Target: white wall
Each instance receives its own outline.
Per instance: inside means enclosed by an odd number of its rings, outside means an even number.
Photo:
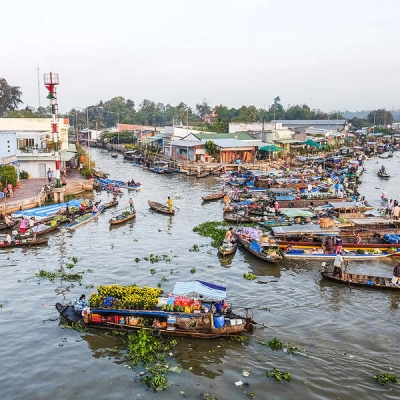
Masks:
[[[230,123],[229,124],[229,133],[242,132],[258,132],[270,130],[282,129],[282,123],[278,122],[265,122],[264,124],[261,122],[255,122],[251,123],[247,122],[232,122]]]

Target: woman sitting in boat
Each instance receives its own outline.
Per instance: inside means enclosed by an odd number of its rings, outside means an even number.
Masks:
[[[87,303],[85,294],[83,294],[78,298],[80,299],[76,299],[74,304],[74,308],[76,312],[81,313],[88,307],[88,303]]]
[[[4,240],[4,244],[6,245],[11,244],[12,240],[11,236],[8,232],[6,235],[6,238]]]
[[[236,238],[232,227],[230,227],[227,231],[225,235],[225,237],[224,242],[229,243],[234,243],[236,242]]]
[[[354,244],[360,244],[361,242],[361,238],[359,233],[358,231],[355,235],[354,240],[353,239]]]
[[[4,218],[4,223],[7,224],[5,225],[9,227],[13,225],[14,223],[14,221],[7,215],[5,215]]]

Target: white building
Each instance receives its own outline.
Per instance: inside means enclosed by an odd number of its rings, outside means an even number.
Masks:
[[[16,159],[6,159],[7,163],[13,163],[19,167],[19,171],[27,171],[32,178],[42,178],[46,177],[46,172],[49,168],[55,171],[55,166],[56,156],[53,147],[48,146],[53,140],[51,118],[0,118],[0,146],[2,152],[10,146],[10,152],[14,152],[8,157],[15,157]],[[58,121],[58,139],[61,162],[61,169],[65,167],[67,162],[76,157],[76,151],[68,143],[68,134],[69,122],[67,118],[60,118]]]

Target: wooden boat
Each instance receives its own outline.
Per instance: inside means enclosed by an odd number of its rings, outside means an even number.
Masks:
[[[138,184],[134,185],[129,185],[121,186],[121,187],[126,189],[128,190],[137,191],[141,190],[142,186],[141,184]]]
[[[218,249],[218,253],[222,256],[226,256],[231,255],[235,253],[237,249],[238,243],[237,241],[233,242],[226,242],[224,239],[221,243],[221,244]]]
[[[272,241],[264,242],[264,243],[259,240],[251,238],[247,234],[245,230],[240,231],[236,232],[236,236],[238,241],[244,249],[251,253],[256,257],[266,262],[271,263],[276,263],[282,260],[283,257],[279,254],[279,248],[276,243]]]
[[[92,212],[86,213],[73,219],[70,223],[66,225],[66,228],[70,230],[74,230],[79,227],[91,221],[104,211],[104,205],[101,205],[98,210],[98,212]]]
[[[28,228],[25,234],[18,233],[18,237],[20,239],[25,239],[30,238],[49,233],[59,228],[59,223],[55,221],[52,221],[48,223],[39,223],[30,228]]]
[[[149,200],[148,199],[148,203],[150,207],[150,208],[160,213],[171,215],[172,215],[176,214],[174,210],[170,211],[168,206],[167,205],[163,205],[159,203]]]
[[[121,304],[125,305],[119,297],[114,294],[111,298],[103,296],[100,300],[102,308],[91,305],[90,313],[76,311],[72,304],[63,305],[57,302],[56,307],[62,320],[66,322],[109,331],[116,331],[133,332],[140,329],[152,331],[158,335],[173,337],[204,338],[214,338],[238,335],[253,329],[252,321],[250,317],[245,318],[233,313],[229,307],[225,307],[226,287],[202,281],[193,281],[189,282],[178,282],[172,291],[173,295],[167,298],[159,298],[157,306],[148,308],[130,309],[125,308],[121,309],[113,308],[113,302],[116,298]],[[127,290],[133,286],[124,287],[118,286],[121,291]],[[96,299],[101,295],[94,292]],[[152,290],[158,290],[154,288],[146,288]],[[108,289],[102,286],[103,291]]]
[[[213,201],[221,199],[224,197],[225,193],[219,192],[221,193],[215,193],[202,197],[202,201],[205,202]]]
[[[379,177],[385,179],[390,179],[390,175],[384,171],[380,170],[379,170],[377,174],[378,176]]]
[[[103,205],[105,210],[106,209],[116,206],[119,203],[118,200],[112,200],[112,201],[104,203]]]
[[[19,223],[19,220],[11,220],[13,221],[9,224],[8,225],[3,221],[0,222],[0,230],[12,229],[15,226]]]
[[[391,282],[391,278],[387,277],[378,277],[370,275],[364,275],[347,272],[348,279],[344,280],[336,276],[333,276],[333,272],[325,271],[321,271],[321,276],[325,279],[349,286],[350,287],[359,287],[369,289],[387,290],[400,291],[400,285],[393,285]]]
[[[331,253],[324,253],[323,248],[305,249],[299,249],[293,248],[289,246],[286,250],[284,254],[285,258],[300,259],[330,260],[334,260],[337,254]],[[343,257],[347,260],[372,260],[390,257],[393,254],[384,252],[378,253],[359,253],[355,251],[344,251]]]
[[[134,219],[136,215],[136,211],[130,212],[131,211],[126,211],[114,217],[109,220],[110,225],[116,225],[121,224],[130,220]]]
[[[38,239],[32,238],[28,238],[30,239],[21,239],[13,241],[9,244],[2,241],[0,243],[0,249],[4,248],[19,247],[29,247],[43,245],[47,245],[49,239],[47,238],[42,238]]]

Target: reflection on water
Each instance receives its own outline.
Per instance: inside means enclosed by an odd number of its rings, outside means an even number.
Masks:
[[[245,389],[235,387],[234,382],[243,380],[258,399],[272,398],[317,399],[354,399],[400,398],[400,386],[380,387],[371,378],[376,373],[392,372],[400,376],[398,342],[400,294],[351,288],[322,281],[318,262],[285,260],[277,264],[268,264],[239,249],[225,265],[218,256],[209,239],[192,231],[194,227],[206,221],[222,221],[223,202],[202,203],[202,196],[221,190],[221,181],[176,175],[161,176],[112,158],[105,150],[93,149],[91,153],[100,169],[111,174],[112,178],[124,180],[133,179],[142,183],[142,191],[122,195],[117,209],[127,207],[129,197],[133,198],[137,212],[136,220],[110,230],[109,222],[114,208],[108,209],[98,219],[72,232],[63,229],[49,236],[49,245],[42,248],[24,248],[0,253],[0,267],[2,274],[0,281],[0,336],[2,340],[0,354],[3,367],[0,382],[2,397],[8,400],[55,398],[60,399],[83,398],[152,398],[153,394],[135,381],[135,372],[119,364],[124,358],[127,350],[122,339],[103,333],[84,333],[60,327],[55,308],[42,306],[62,300],[68,302],[102,284],[133,284],[155,286],[159,283],[167,294],[171,291],[176,281],[199,279],[225,284],[228,288],[228,303],[241,315],[248,309],[256,323],[255,333],[246,335],[247,344],[220,340],[178,340],[175,361],[184,368],[181,374],[171,374],[172,385],[167,392],[156,394],[158,399],[184,398],[197,400],[203,391],[222,399],[247,398]],[[78,261],[72,271],[85,273],[82,283],[40,281],[34,276],[39,270],[54,271],[70,263],[74,256]],[[382,182],[371,172],[363,175],[363,186],[359,192],[373,202],[378,199],[383,188],[392,197],[400,175],[394,175],[390,182]],[[383,259],[372,263],[359,261],[351,264],[351,271],[381,276],[391,276],[395,261]],[[302,347],[308,356],[290,355],[259,345],[276,337]],[[164,204],[170,195],[179,210],[173,217],[150,212],[147,201],[154,200]],[[265,377],[265,370],[274,367],[291,372],[292,381],[283,386]],[[146,259],[151,254],[169,256],[170,260],[153,263]],[[94,194],[94,200],[110,201],[113,194],[103,192]],[[60,364],[64,377],[77,377],[77,372],[84,371],[84,380],[60,379]],[[258,276],[254,281],[245,280],[242,275],[249,270]],[[251,369],[251,378],[244,379],[241,372],[245,366]],[[16,391],[12,382],[24,382]],[[189,251],[195,244],[199,246],[199,252]]]

